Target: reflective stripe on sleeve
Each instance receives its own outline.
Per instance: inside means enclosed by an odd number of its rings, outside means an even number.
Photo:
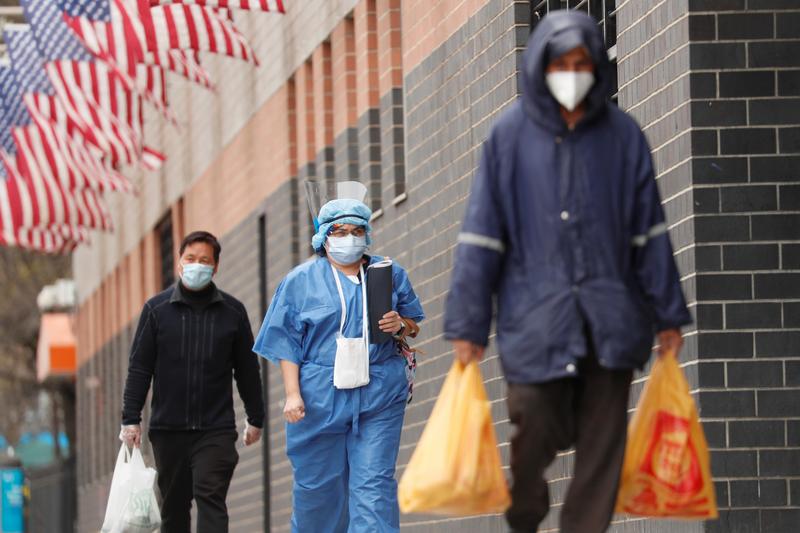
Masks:
[[[501,240],[486,236],[474,233],[465,233],[463,232],[458,235],[457,243],[472,245],[492,250],[502,254],[505,250],[505,245]]]
[[[646,245],[649,240],[660,235],[664,234],[668,232],[667,224],[664,222],[655,225],[651,227],[647,234],[637,235],[633,237],[632,242],[633,246],[642,247]]]

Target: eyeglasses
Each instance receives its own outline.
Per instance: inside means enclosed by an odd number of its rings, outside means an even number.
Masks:
[[[340,227],[336,228],[336,227],[329,232],[329,236],[337,237],[338,238],[343,237],[347,237],[348,235],[352,235],[356,237],[362,237],[366,235],[366,230],[363,226],[359,226],[350,230]]]

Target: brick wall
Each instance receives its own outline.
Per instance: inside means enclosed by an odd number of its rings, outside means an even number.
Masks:
[[[355,38],[356,80],[356,99],[359,176],[359,180],[366,185],[369,191],[366,203],[375,211],[381,207],[381,146],[380,129],[378,51],[378,38],[376,0],[363,0],[356,5],[353,13]]]
[[[800,86],[800,5],[795,0],[690,1],[693,157],[698,317],[698,353],[704,370],[700,375],[700,407],[713,451],[712,468],[717,484],[721,514],[720,522],[709,527],[709,531],[795,532],[800,521],[800,387],[797,371],[800,359],[800,330],[796,315],[800,293],[800,273],[797,252],[800,241],[800,206],[797,202],[800,176]]]
[[[332,33],[331,38],[333,82],[333,100],[334,126],[333,131],[336,136],[334,144],[335,177],[340,180],[358,180],[360,172],[359,165],[357,118],[358,114],[357,105],[355,31],[353,18],[348,16],[339,23]]]

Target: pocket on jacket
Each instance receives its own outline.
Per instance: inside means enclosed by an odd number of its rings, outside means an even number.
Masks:
[[[653,342],[654,333],[652,323],[644,306],[623,282],[615,280],[599,280],[591,283],[590,293],[582,302],[590,309],[591,319],[596,325],[600,338],[596,341],[607,345],[617,359],[638,359],[643,352],[648,354]]]

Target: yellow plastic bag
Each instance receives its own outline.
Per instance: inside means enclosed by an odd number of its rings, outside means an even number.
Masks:
[[[449,372],[424,431],[399,484],[399,506],[404,513],[417,512],[454,516],[462,516],[502,512],[510,505],[510,496],[502,468],[488,400],[477,363],[471,363],[465,367],[456,361]]]
[[[674,354],[665,354],[654,363],[649,380],[645,386],[636,411],[629,425],[627,445],[616,507],[616,511],[642,516],[697,519],[709,519],[718,517],[715,494],[710,472],[708,447],[688,385]]]

